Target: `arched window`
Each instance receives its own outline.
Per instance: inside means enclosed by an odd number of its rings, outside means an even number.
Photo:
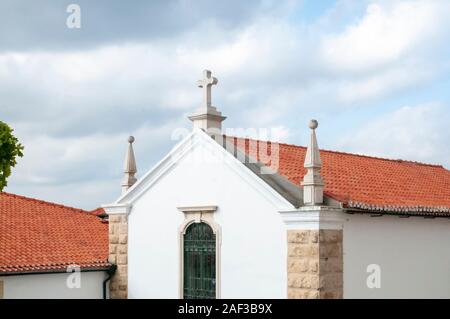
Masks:
[[[186,230],[184,235],[183,248],[183,297],[186,299],[212,299],[216,297],[216,236],[210,226],[205,223],[201,222],[191,224]]]

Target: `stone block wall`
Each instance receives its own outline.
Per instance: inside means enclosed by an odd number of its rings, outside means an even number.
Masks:
[[[117,266],[116,272],[110,282],[110,298],[115,299],[126,299],[128,296],[128,223],[126,214],[115,214],[113,215],[109,215],[109,262],[116,264]]]
[[[334,230],[322,229],[320,230],[288,230],[288,260],[287,264],[288,280],[288,298],[293,299],[336,299],[343,298],[343,252],[342,248],[343,230]]]

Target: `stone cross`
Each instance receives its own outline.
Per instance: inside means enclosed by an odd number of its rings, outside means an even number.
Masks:
[[[207,110],[211,105],[211,87],[212,85],[216,85],[218,82],[217,78],[211,76],[212,72],[208,70],[204,70],[203,73],[203,79],[197,81],[197,86],[203,88],[204,99],[204,103],[203,107]]]

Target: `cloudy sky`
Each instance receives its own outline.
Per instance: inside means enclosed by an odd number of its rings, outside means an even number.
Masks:
[[[450,168],[450,0],[379,0],[228,1],[184,0],[173,1],[59,0],[0,0],[0,119],[10,124],[25,147],[25,155],[14,170],[6,191],[89,209],[111,202],[119,195],[127,135],[136,136],[135,149],[140,177],[175,144],[170,135],[176,128],[191,128],[187,116],[201,104],[201,91],[194,85],[204,68],[211,69],[220,82],[213,92],[213,104],[228,117],[224,124],[228,128],[266,128],[276,132],[271,139],[304,145],[307,140],[309,118],[319,119],[318,139],[322,148],[442,164]],[[67,28],[67,5],[77,3],[81,9],[81,29]]]

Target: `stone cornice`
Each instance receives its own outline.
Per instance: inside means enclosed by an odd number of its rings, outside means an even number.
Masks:
[[[131,208],[131,204],[126,203],[124,204],[112,204],[102,205],[102,207],[107,215],[123,214],[128,215],[130,212]]]
[[[184,213],[191,213],[204,212],[208,212],[212,213],[216,211],[217,210],[217,206],[213,205],[206,205],[200,206],[196,205],[198,206],[185,206],[177,207],[178,210]]]
[[[342,209],[323,206],[304,206],[294,210],[284,210],[279,212],[288,229],[303,229],[307,230],[330,229],[342,229],[345,216]]]

